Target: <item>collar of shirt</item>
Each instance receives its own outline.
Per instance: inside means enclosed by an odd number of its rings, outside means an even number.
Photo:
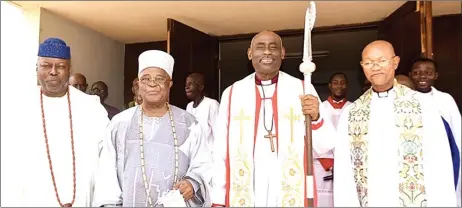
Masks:
[[[379,99],[380,98],[385,98],[389,96],[389,92],[394,88],[392,86],[391,88],[383,92],[378,92],[373,89],[372,89],[374,94],[375,93],[376,93]]]
[[[271,84],[269,84],[267,85],[276,84],[278,81],[279,74],[276,75],[276,76],[271,79]],[[262,85],[262,80],[260,80],[255,74],[255,84],[258,85]],[[264,85],[266,85],[265,83]]]

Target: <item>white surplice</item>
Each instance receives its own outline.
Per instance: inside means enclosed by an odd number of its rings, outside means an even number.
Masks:
[[[15,167],[11,169],[16,174],[8,180],[16,181],[11,188],[5,188],[8,192],[2,192],[2,206],[59,207],[52,181],[47,154],[43,129],[39,96],[40,89],[36,89],[36,96],[32,98],[29,104],[32,109],[32,115],[25,119],[30,119],[31,126],[26,126],[22,129],[27,136],[17,142],[17,146],[13,146],[9,148],[16,148],[17,154],[22,157],[9,159],[16,160]],[[94,174],[96,170],[101,144],[104,137],[106,128],[109,123],[106,111],[100,102],[99,97],[86,94],[69,85],[70,98],[72,111],[72,118],[76,163],[76,197],[73,206],[78,207],[86,207],[91,206],[94,186]],[[49,148],[57,187],[62,204],[71,203],[73,194],[73,173],[70,126],[67,95],[57,98],[48,97],[44,95],[43,101]]]
[[[369,109],[371,113],[368,128],[368,168],[367,185],[368,206],[391,207],[400,207],[399,194],[399,164],[403,159],[398,157],[398,133],[395,127],[393,104],[394,94],[390,92],[387,97],[380,97],[374,92]],[[427,101],[418,94],[414,94],[420,103],[422,112],[423,138],[423,171],[427,203],[427,207],[456,207],[456,199],[450,151],[448,140],[443,123],[435,105]],[[335,148],[334,189],[334,205],[340,207],[359,207],[360,203],[358,197],[351,158],[350,147],[350,139],[348,135],[348,122],[349,111],[355,105],[354,103],[345,109],[339,121],[337,138]]]
[[[337,128],[338,124],[338,121],[344,109],[351,104],[351,102],[347,100],[345,99],[338,101],[332,100],[332,104],[329,100],[326,100],[322,103],[324,106],[326,110],[327,117],[328,115],[331,119],[332,123],[335,128]]]
[[[193,102],[190,102],[187,106],[186,111],[190,113],[196,117],[196,118],[203,127],[206,132],[207,142],[207,147],[210,149],[214,148],[213,147],[213,142],[214,140],[213,131],[218,113],[219,107],[219,103],[215,100],[204,96],[202,101],[201,101],[197,107],[193,107]]]
[[[460,154],[461,152],[461,142],[462,138],[461,133],[462,135],[461,122],[461,114],[455,101],[451,95],[447,93],[440,91],[433,87],[431,91],[427,93],[422,93],[422,95],[431,99],[430,102],[435,102],[435,105],[438,109],[442,117],[447,121],[450,126],[452,132]],[[462,202],[461,201],[462,194],[461,191],[461,171],[459,168],[459,173],[457,186],[456,190],[458,202],[458,206],[460,207]],[[462,161],[462,156],[461,159]]]
[[[250,75],[227,88],[222,95],[217,125],[214,149],[214,158],[215,162],[213,183],[212,204],[226,206],[240,205],[245,206],[266,207],[291,206],[292,203],[304,206],[304,198],[306,198],[304,179],[304,136],[305,132],[303,115],[299,95],[303,95],[303,86],[302,81],[280,71],[277,84],[271,84],[271,80],[267,81],[262,81],[262,85],[255,85],[255,74]],[[320,119],[313,124],[320,124],[320,129],[313,129],[313,150],[324,153],[333,148],[333,136],[328,135],[334,131],[329,118],[324,117],[324,109],[320,104]],[[301,182],[301,188],[285,196],[280,186],[288,181],[293,182]],[[271,152],[271,141],[265,137],[271,129],[273,134],[278,136],[273,139],[275,152]],[[272,128],[273,104],[271,98],[277,96],[277,113],[274,112],[274,122]],[[256,109],[255,99],[262,99],[258,117],[255,119]],[[241,181],[232,176],[243,176],[248,175],[250,181]],[[246,117],[242,122],[243,132],[239,132],[240,124],[238,116]],[[296,155],[293,159],[301,163],[294,162],[288,165],[292,152]],[[236,183],[241,183],[247,185],[242,192]],[[310,92],[317,97],[316,90],[312,87]],[[228,119],[234,120],[234,124],[229,127]],[[286,174],[296,175],[291,179],[287,179]],[[293,120],[293,126],[290,125],[291,116],[298,118]],[[246,145],[238,145],[240,139]],[[288,166],[291,172],[283,172]],[[257,118],[258,119],[256,131],[254,127]],[[229,130],[227,128],[237,128],[237,131]],[[226,174],[230,174],[230,182],[227,178]],[[241,161],[240,156],[246,161]],[[257,91],[260,97],[256,97]],[[289,183],[286,187],[292,187]],[[243,162],[243,166],[238,165]]]
[[[333,174],[332,169],[326,170],[321,163],[320,158],[333,160],[334,158],[333,149],[325,154],[317,154],[314,151],[314,169],[316,177],[316,185],[318,197],[318,207],[333,207],[333,180],[324,181],[324,177],[328,176]],[[345,99],[339,101],[335,101],[330,97],[325,101],[322,104],[325,109],[325,116],[331,118],[332,126],[337,129],[338,120],[342,112],[347,106],[352,103]]]

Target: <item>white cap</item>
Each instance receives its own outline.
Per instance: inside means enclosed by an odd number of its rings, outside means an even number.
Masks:
[[[165,52],[158,50],[149,50],[144,52],[140,55],[138,60],[139,62],[138,76],[145,69],[151,67],[155,67],[163,69],[172,79],[173,68],[174,66],[174,61],[173,57],[169,54]]]

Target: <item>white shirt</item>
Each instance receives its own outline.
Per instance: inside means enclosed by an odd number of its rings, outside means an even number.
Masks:
[[[187,106],[186,111],[190,113],[195,116],[199,123],[202,125],[206,132],[207,136],[207,144],[210,149],[212,149],[214,140],[214,133],[213,131],[215,124],[216,119],[218,115],[219,103],[215,100],[204,96],[202,101],[200,102],[198,106],[194,108],[193,106],[193,102],[190,102]]]
[[[9,171],[14,171],[15,175],[10,180],[15,181],[10,188],[5,187],[6,192],[2,192],[2,206],[16,206],[55,207],[59,206],[56,197],[49,166],[43,129],[39,96],[30,102],[33,114],[29,118],[32,125],[23,127],[24,137],[16,143],[16,155],[23,155],[18,158],[8,158],[16,161],[15,166],[9,167]],[[101,144],[104,137],[106,128],[109,123],[107,112],[101,104],[98,97],[85,94],[70,86],[70,94],[76,167],[76,198],[73,206],[80,207],[86,207],[91,206],[93,194],[94,176],[97,167]],[[73,195],[73,172],[70,125],[67,95],[57,98],[47,97],[43,95],[43,102],[49,149],[56,183],[60,199],[63,204],[71,203]],[[40,88],[35,93],[40,94]]]

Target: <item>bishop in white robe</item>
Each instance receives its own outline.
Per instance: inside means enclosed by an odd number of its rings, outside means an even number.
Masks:
[[[96,177],[95,198],[94,206],[113,206],[134,207],[159,206],[163,205],[163,197],[172,190],[178,189],[184,198],[178,199],[188,206],[195,207],[210,206],[208,180],[204,178],[203,173],[209,171],[212,165],[211,151],[207,148],[205,133],[202,127],[190,113],[167,103],[174,61],[170,55],[161,51],[153,50],[142,53],[139,58],[139,91],[143,99],[143,104],[132,107],[114,116],[108,129],[107,137],[104,142],[99,164],[99,169]]]
[[[314,187],[306,187],[305,174],[305,164],[304,139],[305,129],[304,120],[298,96],[303,94],[303,86],[302,81],[280,71],[277,80],[260,81],[262,84],[255,84],[256,76],[252,74],[235,83],[224,91],[221,101],[220,112],[217,123],[217,135],[214,154],[215,172],[213,182],[214,189],[211,202],[216,205],[235,206],[254,206],[258,207],[269,206],[279,207],[284,206],[306,206],[307,193],[305,189]],[[321,107],[320,112],[321,118],[312,125],[313,133],[313,148],[315,152],[325,153],[333,148],[329,136],[333,130]],[[272,131],[268,132],[264,126],[271,126],[272,120],[270,116],[274,113],[274,122]],[[249,101],[255,101],[255,105],[249,105]],[[311,92],[316,92],[313,87]]]
[[[109,122],[108,115],[97,96],[87,95],[68,84],[70,64],[70,49],[61,39],[51,38],[44,41],[40,46],[38,55],[37,72],[39,81],[41,85],[34,89],[34,95],[28,98],[32,114],[28,118],[31,125],[23,128],[24,134],[29,135],[16,143],[22,147],[14,151],[21,157],[12,157],[15,161],[14,167],[10,167],[14,173],[8,180],[14,183],[2,184],[2,206],[21,206],[44,207],[72,206],[83,207],[91,206],[93,197],[94,180],[101,144],[104,138],[106,128]]]
[[[306,163],[304,114],[310,115],[313,119],[312,128],[313,150],[322,154],[333,148],[333,142],[331,134],[335,131],[330,123],[330,119],[326,117],[315,90],[312,84],[310,91],[314,95],[302,97],[308,99],[309,105],[305,106],[305,101],[302,109],[300,95],[304,95],[303,82],[279,70],[285,51],[280,37],[272,31],[263,31],[255,36],[248,51],[248,55],[256,72],[235,83],[224,91],[221,100],[219,114],[217,119],[214,150],[214,169],[212,206],[241,207],[282,207],[286,206],[297,207],[308,207],[307,197],[313,198],[316,205],[315,183],[306,179],[305,167]]]
[[[228,206],[306,206],[305,201],[307,197],[305,189],[313,187],[305,187],[305,168],[306,162],[304,156],[304,119],[297,95],[303,94],[303,85],[301,81],[283,72],[279,72],[278,76],[271,80],[261,81],[253,74],[234,84],[224,91],[220,108],[220,114],[217,124],[217,131],[219,135],[215,149],[215,173],[214,184],[215,204],[221,203]],[[319,139],[333,131],[332,126],[328,124],[329,120],[322,116],[319,120],[312,125],[313,133],[313,147],[316,152],[325,153],[333,147],[327,138],[324,142]],[[265,129],[265,125],[274,127],[270,133]],[[249,105],[248,100],[255,100],[255,105]],[[322,107],[320,115],[325,115]],[[274,120],[268,116],[274,114]],[[312,92],[316,93],[313,87]]]
[[[453,178],[450,148],[443,123],[435,105],[426,99],[419,93],[399,84],[393,79],[395,70],[399,63],[399,57],[394,54],[393,47],[387,41],[375,41],[364,48],[362,66],[367,78],[371,81],[372,87],[342,113],[338,127],[338,134],[335,147],[334,192],[334,205],[340,207],[409,207],[413,206],[444,207],[455,207],[457,203]]]

